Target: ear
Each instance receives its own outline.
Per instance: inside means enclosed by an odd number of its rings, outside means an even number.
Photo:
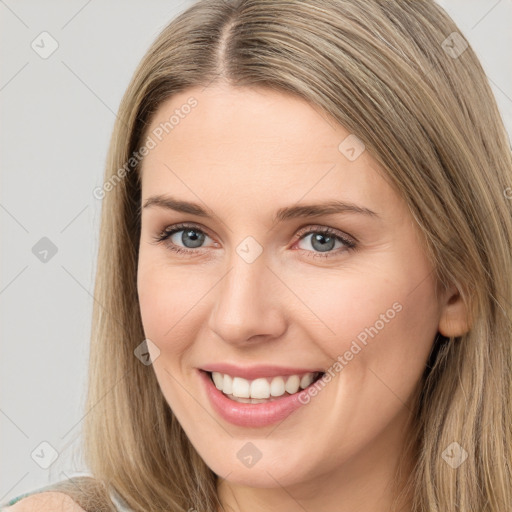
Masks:
[[[469,319],[469,315],[467,309],[457,288],[453,285],[448,289],[446,290],[440,316],[438,329],[439,333],[446,337],[454,337],[461,336],[469,331],[471,327],[471,323]]]

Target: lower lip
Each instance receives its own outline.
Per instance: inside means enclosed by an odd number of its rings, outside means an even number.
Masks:
[[[200,377],[204,382],[207,394],[214,409],[222,418],[231,423],[239,426],[248,427],[261,427],[273,424],[277,422],[282,421],[286,418],[293,412],[305,404],[301,403],[298,398],[299,393],[308,389],[302,390],[300,392],[277,399],[270,402],[257,404],[241,403],[230,399],[220,391],[216,387],[212,381],[209,374],[203,370],[199,370]]]

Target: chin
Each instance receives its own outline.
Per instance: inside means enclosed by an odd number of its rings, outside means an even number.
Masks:
[[[221,472],[213,471],[218,475],[232,483],[237,485],[258,488],[268,488],[289,487],[300,483],[302,479],[298,475],[294,474],[293,468],[279,467],[269,464],[256,467],[231,469],[227,467],[220,467]]]

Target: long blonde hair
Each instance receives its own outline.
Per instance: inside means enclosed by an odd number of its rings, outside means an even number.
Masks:
[[[163,397],[152,368],[141,363],[133,352],[145,338],[138,304],[136,282],[140,221],[140,161],[134,156],[144,144],[148,125],[161,103],[180,90],[223,82],[238,86],[262,86],[293,94],[320,108],[362,140],[406,202],[425,239],[427,250],[440,285],[455,284],[472,318],[470,332],[458,338],[436,338],[413,411],[413,427],[406,445],[414,448],[415,466],[407,481],[414,497],[413,512],[502,512],[512,509],[512,253],[512,163],[510,143],[486,76],[472,48],[467,45],[454,22],[433,0],[202,0],[193,5],[165,27],[141,61],[122,100],[112,136],[105,172],[101,225],[90,353],[89,385],[84,430],[84,456],[94,478],[70,486],[66,491],[87,510],[113,510],[106,492],[113,489],[135,511],[218,511],[216,476],[195,451]],[[454,441],[467,453],[467,459],[457,468],[449,466],[442,454]]]

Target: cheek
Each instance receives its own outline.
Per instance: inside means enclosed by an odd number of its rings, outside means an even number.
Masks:
[[[189,404],[189,396],[183,385],[183,378],[177,376],[181,374],[181,365],[187,365],[186,353],[196,336],[193,330],[202,323],[194,321],[194,316],[198,310],[196,304],[204,293],[197,289],[201,285],[201,281],[169,267],[161,262],[142,257],[139,260],[137,286],[142,322],[145,336],[151,340],[159,349],[159,356],[153,359],[152,367],[166,401],[172,405],[173,411],[180,420],[186,419],[186,411]]]
[[[301,317],[300,323],[308,338],[317,342],[333,362],[340,361],[334,370],[337,374],[343,370],[347,378],[359,380],[369,372],[368,368],[380,368],[391,381],[407,375],[409,381],[416,380],[421,374],[437,330],[439,315],[434,289],[433,279],[429,276],[428,268],[415,264],[410,266],[393,263],[384,270],[367,267],[365,272],[345,272],[343,276],[316,279],[315,287],[305,281],[300,292],[307,300],[309,312]]]
[[[307,338],[322,348],[332,362],[327,372],[331,376],[326,385],[328,390],[318,392],[323,397],[326,392],[329,399],[321,398],[315,402],[325,420],[325,433],[334,432],[347,443],[338,450],[326,449],[325,460],[335,464],[342,450],[363,446],[376,436],[400,415],[404,413],[404,406],[410,399],[422,375],[437,328],[438,314],[432,279],[425,279],[423,269],[390,264],[386,272],[369,270],[364,274],[346,272],[343,277],[316,281],[322,286],[308,287],[307,303],[316,316],[314,321],[308,313],[299,322]],[[417,277],[422,274],[423,281]]]
[[[171,268],[163,263],[140,258],[137,279],[137,288],[143,326],[146,336],[159,344],[161,350],[179,352],[186,347],[182,345],[193,338],[188,330],[197,323],[191,321],[201,308],[201,299],[208,288],[208,284],[205,280],[205,276],[200,277],[197,271],[182,269]]]

